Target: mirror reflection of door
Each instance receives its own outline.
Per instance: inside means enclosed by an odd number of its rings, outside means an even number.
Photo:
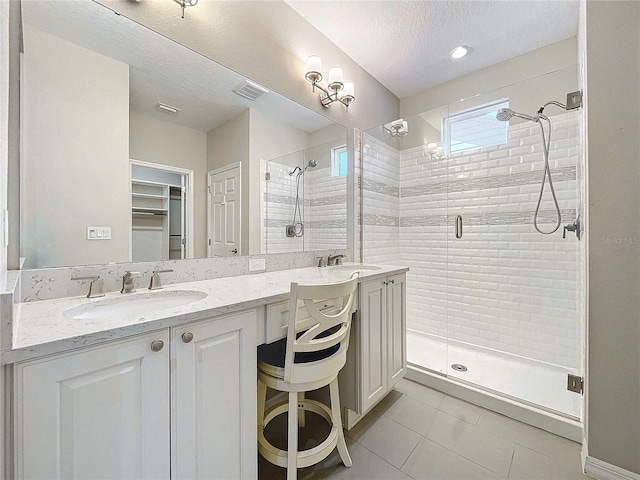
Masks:
[[[209,235],[208,256],[232,256],[241,254],[241,177],[240,162],[208,172],[208,231]]]
[[[193,172],[169,166],[131,161],[131,204],[132,212],[131,235],[131,261],[137,262],[188,258],[190,237],[188,233],[189,203],[188,188]]]

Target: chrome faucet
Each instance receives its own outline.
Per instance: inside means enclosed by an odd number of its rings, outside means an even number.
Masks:
[[[121,293],[131,293],[135,292],[135,280],[141,277],[140,273],[136,272],[126,271],[123,277],[123,285]]]
[[[157,269],[153,271],[148,289],[151,290],[157,289],[161,289],[162,287],[161,279],[159,274],[164,273],[173,272],[173,269],[169,269],[161,270]]]
[[[338,265],[342,265],[342,259],[345,258],[346,260],[346,255],[340,254],[332,256],[328,256],[327,262],[327,266]]]

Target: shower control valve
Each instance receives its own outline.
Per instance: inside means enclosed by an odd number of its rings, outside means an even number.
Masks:
[[[575,234],[579,241],[580,240],[581,232],[580,230],[581,226],[580,220],[580,216],[578,216],[576,220],[573,224],[568,224],[564,226],[563,231],[563,240],[564,238],[565,240],[567,231],[576,233]]]

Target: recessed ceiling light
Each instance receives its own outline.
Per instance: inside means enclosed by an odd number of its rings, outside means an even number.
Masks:
[[[469,48],[465,46],[459,46],[455,48],[450,52],[450,56],[454,59],[458,59],[464,57],[469,52]]]

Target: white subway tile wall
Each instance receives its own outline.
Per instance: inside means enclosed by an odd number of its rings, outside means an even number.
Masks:
[[[562,227],[574,222],[579,203],[579,180],[576,175],[579,157],[578,116],[574,111],[552,116],[552,133],[549,159],[556,193],[562,214],[562,226],[553,235],[542,235],[534,230],[533,218],[543,173],[544,159],[539,125],[529,122],[510,125],[506,145],[463,151],[441,159],[432,159],[423,146],[398,151],[365,134],[364,158],[364,257],[367,262],[401,263],[410,266],[407,287],[407,327],[411,329],[571,368],[579,367],[580,338],[578,313],[580,264],[580,246],[572,232],[562,239]],[[538,222],[545,231],[554,225],[554,207],[547,182]],[[459,240],[454,237],[454,222],[457,214],[463,217],[463,236]]]

